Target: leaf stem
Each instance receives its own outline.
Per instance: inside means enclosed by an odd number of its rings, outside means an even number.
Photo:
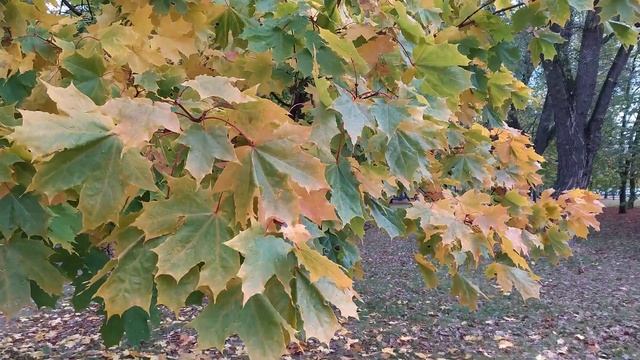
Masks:
[[[214,214],[217,214],[219,212],[222,198],[223,194],[223,192],[221,192],[219,196],[219,197],[216,207],[214,211]]]

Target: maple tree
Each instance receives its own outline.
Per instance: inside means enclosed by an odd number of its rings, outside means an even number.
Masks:
[[[414,260],[429,286],[437,286],[439,276],[452,277],[452,294],[474,309],[481,291],[467,275],[485,263],[486,275],[507,292],[517,289],[524,299],[540,295],[538,281],[526,258],[546,257],[554,261],[572,254],[568,243],[573,236],[586,237],[602,207],[595,194],[577,188],[557,195],[550,188],[534,201],[529,189],[540,184],[540,161],[526,134],[502,125],[510,107],[523,108],[530,92],[505,64],[516,55],[511,41],[520,30],[533,33],[530,49],[534,57],[552,58],[557,38],[547,25],[566,21],[571,7],[578,11],[594,11],[592,1],[458,1],[428,0],[420,2],[252,1],[223,3],[189,0],[144,2],[120,0],[78,6],[12,0],[0,2],[0,24],[4,32],[0,54],[0,262],[0,311],[11,316],[32,300],[39,306],[53,303],[69,280],[74,288],[73,303],[79,310],[95,300],[106,314],[102,332],[106,344],[117,343],[123,335],[139,341],[137,330],[151,325],[160,303],[174,311],[208,297],[208,305],[190,325],[198,331],[200,347],[221,346],[229,335],[239,334],[252,358],[277,358],[289,342],[311,337],[327,343],[340,325],[335,314],[357,318],[352,278],[361,274],[357,244],[363,236],[365,222],[371,220],[394,237],[415,234],[419,246]],[[634,1],[599,1],[608,31],[627,39],[640,12]],[[420,195],[408,209],[388,206],[390,198],[400,192]]]

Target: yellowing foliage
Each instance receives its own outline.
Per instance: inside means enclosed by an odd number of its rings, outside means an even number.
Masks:
[[[452,276],[452,293],[473,309],[482,291],[465,276],[467,269],[483,267],[506,293],[515,287],[525,299],[538,296],[540,285],[528,265],[529,257],[549,257],[552,261],[571,254],[567,241],[599,227],[596,218],[602,207],[595,194],[577,189],[559,195],[548,189],[536,198],[532,194],[541,184],[540,161],[526,135],[501,123],[511,105],[524,108],[531,92],[510,70],[514,36],[521,31],[534,32],[531,48],[551,58],[556,40],[544,23],[567,20],[549,1],[527,2],[507,10],[508,0],[489,5],[477,0],[405,2],[232,1],[151,1],[112,0],[56,9],[53,2],[11,0],[0,2],[0,269],[0,311],[10,316],[31,300],[45,304],[43,297],[60,295],[64,277],[75,286],[74,304],[81,308],[94,299],[107,313],[102,331],[109,340],[123,336],[123,321],[146,327],[158,303],[175,310],[208,296],[210,305],[190,324],[198,331],[200,347],[222,346],[228,336],[239,333],[253,359],[278,358],[289,342],[311,336],[327,342],[339,325],[331,304],[344,316],[357,317],[352,278],[362,273],[357,246],[370,219],[393,236],[417,235],[416,261],[429,286],[437,286],[439,276]],[[402,191],[417,199],[406,209],[389,206],[389,200]],[[633,8],[615,23],[639,21]],[[620,10],[621,2],[608,2],[602,14]]]

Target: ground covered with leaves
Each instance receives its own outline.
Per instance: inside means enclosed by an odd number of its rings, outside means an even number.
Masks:
[[[525,304],[517,293],[502,297],[493,285],[476,277],[482,289],[492,299],[480,301],[478,312],[471,312],[457,304],[449,294],[447,282],[436,289],[426,289],[412,259],[414,244],[410,239],[390,239],[382,230],[370,229],[362,246],[362,254],[366,276],[356,285],[362,299],[359,321],[351,320],[334,338],[329,347],[311,341],[289,349],[291,358],[324,358],[347,359],[355,358],[458,359],[497,358],[530,359],[640,359],[640,243],[640,208],[620,216],[610,207],[601,217],[602,231],[586,241],[575,244],[574,257],[554,268],[544,261],[534,264],[534,271],[542,277],[541,300],[528,300]],[[0,317],[0,357],[15,359],[48,358],[245,358],[246,354],[240,339],[230,339],[221,353],[216,350],[197,351],[195,332],[183,326],[200,310],[194,307],[185,309],[177,318],[167,310],[159,328],[154,331],[153,340],[136,349],[125,345],[106,349],[101,343],[99,335],[100,315],[91,312],[75,313],[68,302],[62,301],[55,310],[36,311],[28,309],[12,320]]]

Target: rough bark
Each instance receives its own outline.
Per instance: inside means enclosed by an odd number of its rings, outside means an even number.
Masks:
[[[551,101],[549,98],[549,93],[547,92],[543,106],[537,130],[535,135],[534,142],[534,148],[537,153],[541,155],[543,154],[551,142],[555,135],[555,126],[553,114],[553,110],[551,105]]]
[[[548,105],[551,109],[558,149],[558,168],[555,189],[561,191],[577,188],[587,188],[591,179],[594,158],[600,146],[602,126],[618,79],[628,61],[631,49],[620,46],[599,92],[597,86],[599,67],[599,60],[603,44],[603,28],[595,11],[587,12],[584,22],[575,78],[570,72],[566,47],[558,47],[558,55],[555,59],[544,61],[543,65],[548,91],[545,107]],[[547,138],[551,130],[547,124],[549,115],[543,112],[539,128],[540,136],[536,135],[538,142],[537,150],[544,151],[548,142]],[[572,34],[567,29],[553,29],[566,37]]]
[[[600,91],[590,118],[585,130],[586,144],[586,160],[583,184],[589,184],[593,169],[593,163],[596,153],[600,146],[602,139],[602,128],[609,105],[618,80],[628,61],[632,48],[626,48],[621,46],[618,50]]]

